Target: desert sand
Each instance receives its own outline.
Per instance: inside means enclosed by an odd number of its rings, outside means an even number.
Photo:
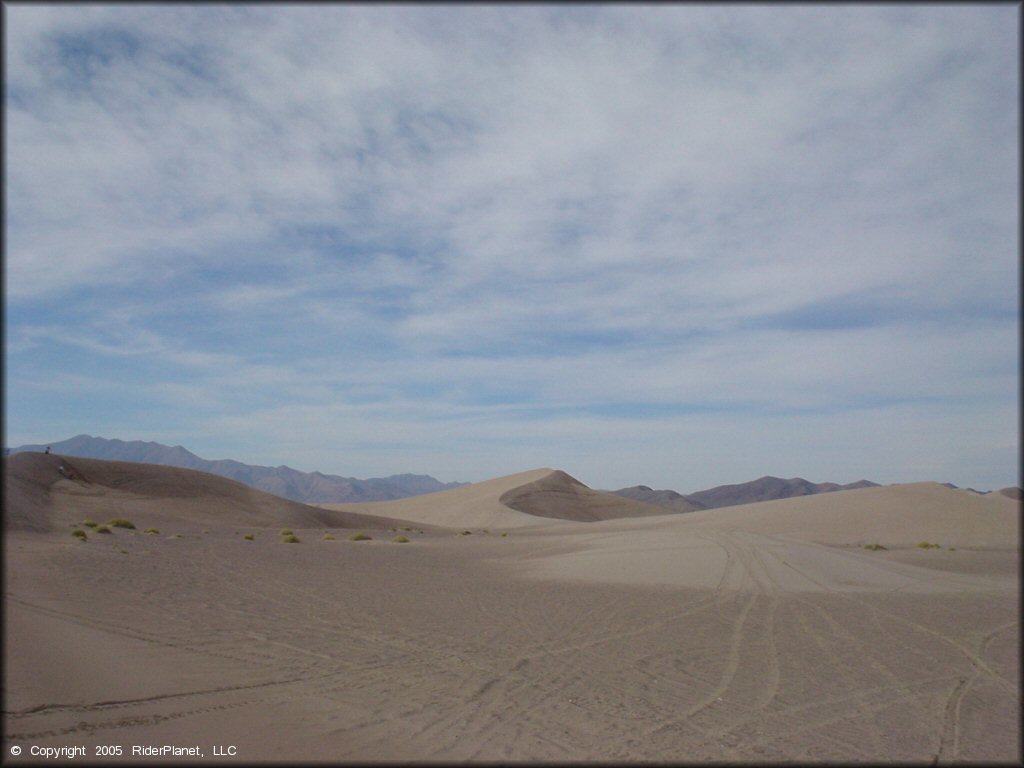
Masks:
[[[305,507],[187,470],[71,459],[77,478],[60,473],[61,456],[5,461],[4,755],[21,746],[20,762],[45,762],[28,754],[31,747],[121,747],[130,760],[132,746],[198,747],[206,761],[573,762],[1020,762],[1020,503],[1005,496],[968,494],[933,483],[880,487],[682,514],[654,514],[653,508],[586,488],[561,471],[539,469],[423,497],[329,508]],[[101,522],[126,516],[137,526],[75,540],[71,528],[87,518]],[[293,529],[300,543],[282,543],[282,527]],[[347,540],[358,529],[372,540]]]

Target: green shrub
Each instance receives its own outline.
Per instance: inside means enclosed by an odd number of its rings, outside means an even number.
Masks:
[[[393,542],[398,543],[408,543],[410,540],[403,535],[399,535],[392,539]]]
[[[941,548],[939,544],[933,543],[926,541],[922,541],[917,544],[917,548],[928,549]]]
[[[136,527],[131,521],[121,518],[115,518],[107,523],[107,526],[117,527],[129,529],[135,529]]]
[[[875,543],[873,544],[867,544],[863,545],[864,549],[874,551],[883,550],[887,550],[887,548],[880,544]]]
[[[294,534],[289,534],[281,538],[284,543],[300,543],[300,541]]]
[[[350,535],[348,541],[366,541],[371,540],[373,538],[363,533],[357,533]]]
[[[247,534],[242,538],[249,541],[253,541],[254,539],[254,535],[252,534]]]
[[[79,529],[75,529],[77,530],[72,531],[71,535],[76,538],[85,541],[88,539],[87,535],[84,530]]]
[[[98,525],[99,524],[91,520],[87,520],[82,522],[82,525],[91,528],[95,529]]]
[[[112,532],[108,526],[104,525],[100,525],[95,528],[94,532],[98,534],[111,534]]]

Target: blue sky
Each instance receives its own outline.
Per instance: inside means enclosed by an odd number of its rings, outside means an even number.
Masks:
[[[1012,5],[695,6],[539,5],[5,5],[5,263],[6,445],[53,441],[81,433],[180,444],[203,456],[364,477],[413,472],[472,482],[541,466],[562,468],[595,488],[643,484],[685,492],[768,474],[839,482],[940,480],[987,489],[1019,482],[1019,8]]]

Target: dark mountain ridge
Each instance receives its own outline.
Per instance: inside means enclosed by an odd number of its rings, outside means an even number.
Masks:
[[[710,509],[764,501],[877,486],[874,482],[863,480],[843,485],[831,482],[813,483],[802,478],[783,479],[771,476],[766,476],[745,483],[724,485],[684,495],[670,490],[655,491],[646,486],[635,486],[618,490],[611,493],[680,511],[691,511],[701,509]],[[687,504],[691,509],[682,509]]]
[[[203,459],[181,446],[169,446],[155,442],[131,441],[79,435],[70,439],[46,445],[24,445],[10,450],[11,454],[26,452],[43,452],[49,447],[54,454],[87,458],[161,465],[197,470],[234,480],[279,497],[306,504],[313,504],[392,500],[459,487],[465,483],[443,483],[427,475],[402,474],[381,478],[362,479],[325,474],[316,471],[307,473],[286,466],[272,467],[245,464],[231,459],[215,460]]]

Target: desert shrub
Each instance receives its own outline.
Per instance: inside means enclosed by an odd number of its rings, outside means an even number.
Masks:
[[[282,537],[282,541],[285,543],[300,543],[298,537],[293,534],[290,534]]]
[[[89,520],[81,522],[83,526],[95,529],[98,525],[95,521]]]
[[[399,535],[392,539],[393,542],[398,543],[408,543],[410,540],[403,535]]]
[[[954,547],[950,547],[949,546],[948,551],[956,551],[956,548]]]
[[[121,553],[126,555],[129,554],[127,550],[123,549],[120,550]]]
[[[281,530],[281,534],[282,536],[293,535],[293,530],[289,528],[285,528]]]
[[[508,533],[506,532],[504,532],[500,535],[503,537],[507,537],[508,535]]]
[[[151,535],[155,535],[159,534],[159,530],[155,528],[151,527],[146,529],[145,529],[144,533]]]
[[[464,530],[458,535],[463,535],[463,536],[467,535],[471,535],[473,533],[469,530]]]
[[[112,532],[107,525],[102,525],[95,527],[94,532],[98,534],[111,534]]]
[[[77,530],[72,531],[71,535],[76,538],[85,541],[88,539],[87,535],[84,530],[79,529],[75,529]]]
[[[926,541],[922,541],[917,544],[917,548],[928,549],[941,548],[939,544],[933,543]]]
[[[253,541],[254,539],[254,535],[252,534],[247,534],[242,538],[249,541]]]
[[[887,548],[880,544],[874,543],[872,544],[867,544],[863,545],[864,549],[874,551],[883,550],[887,550]]]
[[[107,522],[107,526],[124,528],[129,529],[135,529],[136,527],[132,522],[123,518],[116,518]]]
[[[350,535],[348,541],[364,541],[371,540],[373,538],[363,533],[357,533]]]
[[[323,537],[324,540],[335,540],[335,536],[329,533],[325,533]]]

